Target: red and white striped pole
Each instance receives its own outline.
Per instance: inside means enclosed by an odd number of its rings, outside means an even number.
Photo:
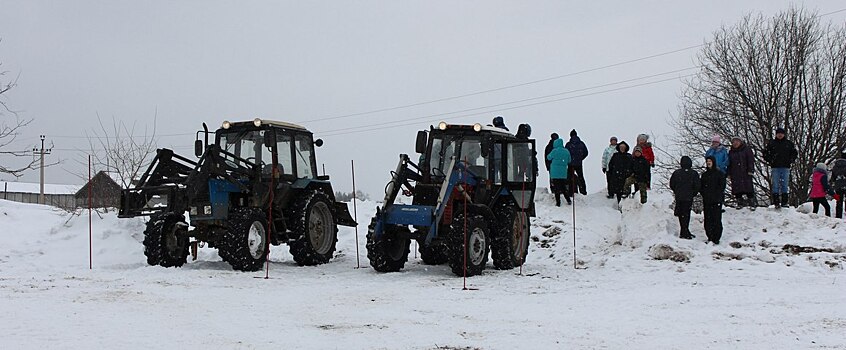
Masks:
[[[91,180],[91,155],[88,155],[88,196],[89,236],[89,269],[92,270],[93,268],[93,248],[92,239],[93,235],[92,220],[92,190],[93,184]]]
[[[354,160],[351,160],[352,185],[353,195],[354,222],[356,222],[355,231],[356,260],[357,264],[356,268],[360,268],[360,256],[359,252],[358,229],[357,206],[357,198],[355,180],[355,175]]]

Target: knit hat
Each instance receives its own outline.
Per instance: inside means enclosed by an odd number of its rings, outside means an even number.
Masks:
[[[617,137],[616,136],[612,136],[609,141],[609,142],[612,141],[618,141]]]
[[[577,133],[575,129],[573,129],[572,131],[571,129],[570,136],[570,137],[574,137],[577,136]]]
[[[649,135],[645,134],[639,134],[637,137],[637,141],[644,141],[644,142],[648,140],[649,139]]]
[[[827,165],[824,163],[821,162],[816,164],[816,169],[823,170],[823,171],[827,170]]]
[[[552,133],[551,135],[551,139],[554,140],[558,139],[559,137],[560,136],[556,133]]]
[[[637,152],[641,152],[642,154],[642,147],[640,146],[635,146],[632,152],[634,153]]]
[[[781,127],[778,127],[775,132],[777,134],[785,134],[785,129]]]
[[[713,142],[715,142],[720,143],[721,141],[721,137],[718,135],[714,135],[711,140]]]

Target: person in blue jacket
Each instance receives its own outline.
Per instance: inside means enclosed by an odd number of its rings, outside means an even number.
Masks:
[[[705,154],[705,158],[713,157],[715,162],[715,167],[725,175],[727,173],[729,161],[727,148],[721,144],[721,139],[719,135],[715,135],[712,139],[711,147],[707,150]]]
[[[589,154],[588,150],[584,142],[579,138],[575,129],[570,131],[570,140],[566,143],[565,148],[570,152],[571,158],[571,163],[568,171],[570,171],[573,176],[571,179],[573,192],[574,196],[576,190],[583,195],[587,195],[586,186],[583,170],[583,161]]]
[[[547,159],[551,161],[550,166],[550,176],[551,180],[554,184],[554,190],[556,202],[556,207],[561,205],[560,195],[564,194],[567,203],[572,204],[569,191],[570,187],[567,182],[568,178],[568,168],[571,161],[571,156],[569,151],[564,146],[564,140],[559,138],[553,141],[553,150],[547,155]]]

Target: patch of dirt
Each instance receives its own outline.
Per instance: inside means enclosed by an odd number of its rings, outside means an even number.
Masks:
[[[650,247],[647,253],[647,255],[656,260],[669,260],[679,262],[689,262],[691,257],[692,253],[685,251],[677,250],[670,246],[665,244],[657,244]]]
[[[561,234],[562,230],[560,227],[556,226],[552,226],[545,230],[542,234],[542,236],[551,238],[557,236]]]
[[[815,247],[794,245],[790,244],[787,244],[782,247],[783,251],[789,254],[796,255],[803,253],[817,253],[821,252],[830,253],[839,253],[841,252],[831,248],[819,248]]]
[[[729,252],[721,251],[715,251],[712,255],[714,259],[719,260],[742,260],[747,257],[746,254],[740,253]]]

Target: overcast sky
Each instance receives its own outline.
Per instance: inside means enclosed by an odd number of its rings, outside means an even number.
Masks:
[[[638,133],[651,133],[658,147],[671,132],[665,120],[678,109],[679,79],[629,88],[626,87],[692,74],[697,48],[576,75],[570,74],[702,44],[720,25],[733,23],[749,12],[774,13],[800,2],[767,0],[749,1],[210,1],[0,1],[0,62],[8,77],[19,76],[18,86],[3,97],[9,106],[34,122],[23,130],[14,149],[31,149],[43,133],[56,150],[47,159],[64,163],[47,171],[48,183],[81,183],[72,174],[86,171],[76,161],[85,159],[85,132],[97,128],[97,113],[108,122],[113,118],[150,129],[157,112],[158,144],[192,156],[193,133],[205,121],[214,129],[224,120],[250,120],[257,117],[301,123],[327,142],[317,152],[337,190],[350,191],[350,159],[355,159],[358,187],[378,198],[401,153],[413,153],[415,132],[443,120],[465,123],[486,122],[501,114],[513,131],[519,123],[530,123],[542,149],[552,131],[565,135],[575,127],[592,152],[585,164],[589,192],[605,187],[599,164],[602,150],[611,134],[631,143]],[[846,8],[844,1],[806,1],[803,6],[824,13]],[[435,100],[442,101],[375,113],[361,113]],[[842,24],[846,11],[824,17]],[[38,182],[38,171],[32,171],[21,180]],[[501,88],[544,80],[508,89]]]

